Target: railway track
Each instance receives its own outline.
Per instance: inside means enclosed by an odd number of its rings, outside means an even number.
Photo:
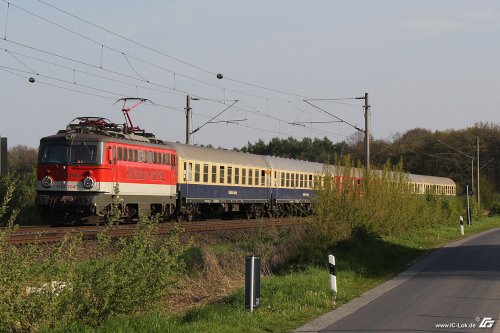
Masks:
[[[44,243],[55,243],[59,242],[67,235],[82,235],[84,240],[91,240],[95,239],[96,235],[104,230],[106,226],[91,226],[84,225],[80,226],[54,227],[29,226],[20,227],[10,233],[7,242],[11,244],[20,245]],[[246,229],[261,227],[300,225],[307,222],[310,218],[303,218],[296,217],[290,218],[248,220],[213,220],[189,222],[178,223],[177,226],[181,228],[184,232],[194,234],[204,232]],[[112,237],[132,237],[135,233],[136,225],[116,225],[111,227],[108,231]],[[173,228],[175,224],[171,223],[160,223],[158,230],[161,235],[169,232]]]

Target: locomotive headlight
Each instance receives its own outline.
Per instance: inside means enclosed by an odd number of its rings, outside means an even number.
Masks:
[[[95,181],[92,177],[88,176],[82,181],[84,187],[88,189],[90,189],[94,186],[95,182]]]
[[[41,181],[41,185],[46,188],[51,188],[54,182],[53,178],[47,175]]]

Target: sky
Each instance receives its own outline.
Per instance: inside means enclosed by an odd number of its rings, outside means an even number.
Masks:
[[[359,133],[354,127],[364,128],[364,100],[355,98],[369,94],[372,136],[376,139],[387,139],[413,128],[436,130],[461,129],[482,122],[499,123],[500,93],[500,2],[484,0],[392,0],[266,1],[218,0],[140,1],[0,0],[0,136],[7,137],[11,146],[21,144],[36,148],[41,137],[54,134],[78,116],[100,116],[120,124],[125,122],[117,99],[125,97],[140,97],[152,100],[130,111],[133,123],[164,140],[185,142],[186,95],[192,96],[192,131],[201,128],[192,135],[192,143],[228,148],[241,147],[250,142],[280,138],[326,137],[335,142],[347,140]]]

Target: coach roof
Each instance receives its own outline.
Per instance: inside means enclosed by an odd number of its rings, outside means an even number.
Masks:
[[[167,142],[166,145],[177,151],[178,158],[185,160],[225,164],[231,164],[243,166],[256,167],[264,169],[268,168],[263,156],[252,154],[222,149],[219,149],[176,143]]]

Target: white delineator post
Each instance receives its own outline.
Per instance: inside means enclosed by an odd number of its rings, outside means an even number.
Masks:
[[[252,254],[251,261],[251,271],[250,290],[250,312],[253,312],[254,306],[254,283],[255,265],[255,258]]]
[[[330,287],[333,291],[336,296],[337,293],[337,286],[336,275],[335,262],[335,258],[333,255],[329,255],[328,257],[329,261],[330,277]]]
[[[460,226],[461,234],[463,237],[464,233],[463,216],[460,216]]]

